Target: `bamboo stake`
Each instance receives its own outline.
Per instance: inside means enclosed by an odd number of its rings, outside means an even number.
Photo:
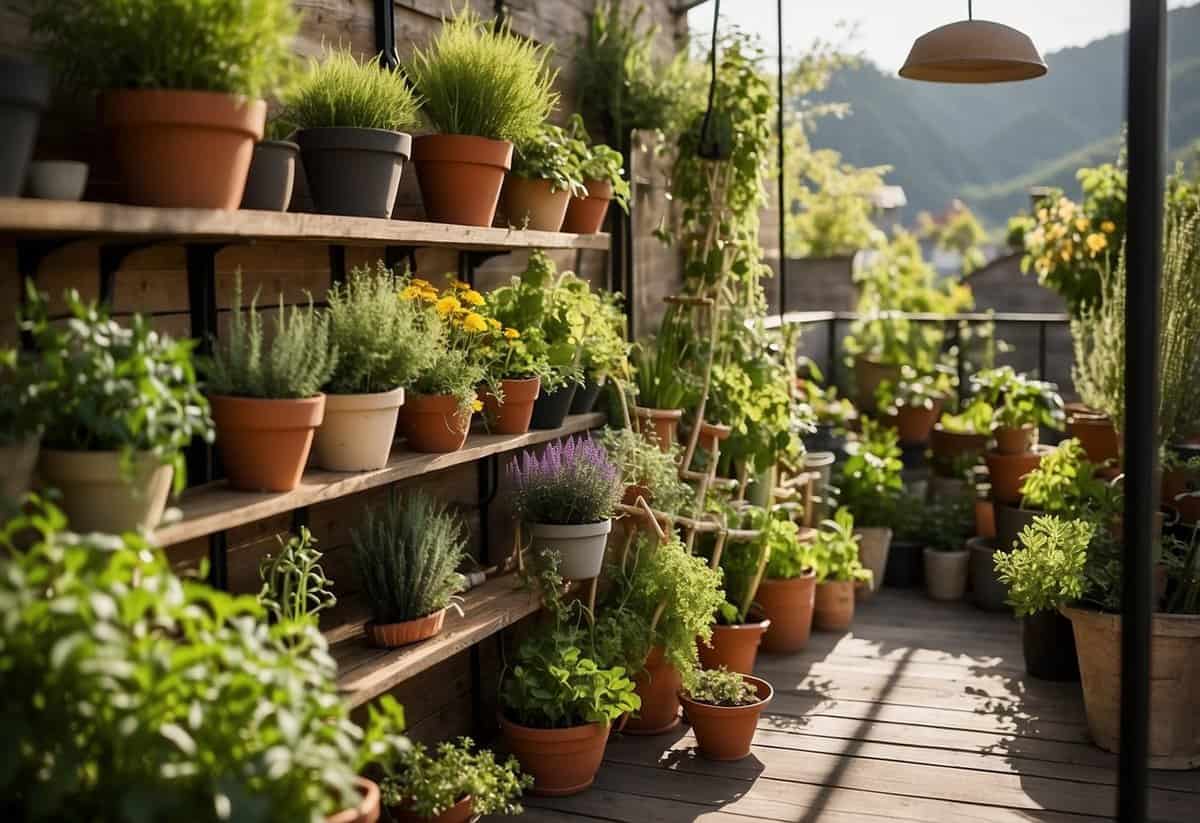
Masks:
[[[636,502],[639,507],[656,534],[658,542],[661,543],[666,540],[666,536],[662,528],[659,526],[658,519],[654,510],[649,505],[641,495],[639,495]]]
[[[739,622],[744,622],[751,606],[754,595],[756,594],[766,569],[770,554],[770,544],[763,540],[756,572],[745,594],[744,604],[740,614]]]
[[[599,576],[592,578],[589,586],[588,603],[588,613],[594,615],[599,579]]]

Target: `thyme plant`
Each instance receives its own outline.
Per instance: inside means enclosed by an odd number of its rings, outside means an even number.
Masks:
[[[1019,546],[1008,552],[999,551],[994,554],[994,564],[1000,581],[1009,588],[1008,603],[1019,617],[1052,610],[1063,604],[1078,600],[1084,593],[1088,547],[1096,530],[1093,524],[1080,520],[1067,520],[1052,515],[1038,516],[1032,524],[1023,529],[1018,538]]]
[[[622,483],[626,488],[636,486],[646,491],[648,501],[656,510],[670,514],[682,513],[694,505],[696,491],[679,478],[678,463],[681,457],[679,445],[673,445],[670,451],[665,452],[645,437],[630,429],[606,428],[599,433],[599,441],[620,473]]]

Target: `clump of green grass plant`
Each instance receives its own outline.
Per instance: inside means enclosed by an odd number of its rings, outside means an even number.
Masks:
[[[364,61],[357,58],[347,46],[326,49],[323,60],[311,59],[308,70],[286,94],[282,119],[296,129],[331,127],[365,128],[398,131],[409,130],[418,123],[419,102],[401,74],[381,68],[379,55]]]

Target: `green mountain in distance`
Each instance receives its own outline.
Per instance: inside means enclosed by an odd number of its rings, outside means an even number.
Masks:
[[[1077,193],[1076,169],[1117,159],[1124,113],[1126,34],[1120,34],[1046,55],[1050,73],[1034,81],[990,86],[958,86],[915,83],[884,74],[872,64],[838,72],[817,100],[849,102],[853,113],[845,119],[826,118],[819,122],[811,139],[814,146],[838,149],[847,161],[860,165],[890,164],[894,169],[887,181],[905,187],[909,204],[903,218],[909,223],[921,209],[939,214],[955,197],[964,200],[990,228],[1002,227],[1009,216],[1029,206],[1029,187],[1049,184]],[[1169,18],[1169,149],[1179,157],[1200,137],[1200,4],[1171,11]]]

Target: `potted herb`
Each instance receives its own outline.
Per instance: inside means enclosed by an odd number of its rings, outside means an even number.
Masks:
[[[572,195],[587,196],[576,152],[572,150],[571,139],[561,127],[544,122],[535,134],[516,145],[511,174],[506,177],[501,196],[501,209],[508,224],[514,228],[556,232],[560,230]]]
[[[0,464],[6,468],[0,479],[0,504],[17,501],[30,489],[33,472],[37,461],[43,423],[43,407],[46,387],[35,370],[35,363],[32,357],[24,356],[15,349],[0,349]]]
[[[380,512],[369,511],[361,530],[352,530],[355,571],[370,607],[372,618],[364,627],[373,645],[389,648],[407,645],[433,637],[441,631],[447,608],[458,608],[456,595],[463,590],[465,581],[457,569],[466,554],[465,526],[461,519],[427,494],[416,491],[398,502],[393,501]]]
[[[564,578],[575,580],[596,578],[601,572],[607,539],[612,527],[611,515],[623,491],[619,474],[601,445],[589,437],[571,438],[547,444],[540,456],[530,451],[524,452],[510,467],[514,513],[527,525],[535,551],[543,555],[551,551],[559,556],[559,571]]]
[[[286,139],[291,133],[291,127],[277,118],[267,122],[264,139],[255,145],[240,206],[243,210],[261,210],[279,212],[286,212],[291,201],[300,149],[298,144]]]
[[[773,515],[766,521],[763,537],[770,545],[766,574],[757,591],[756,600],[770,624],[763,638],[762,647],[765,652],[788,653],[799,651],[806,647],[811,633],[816,581],[813,563],[812,544],[815,533],[811,528],[800,529],[794,522]]]
[[[964,495],[941,497],[931,500],[924,509],[924,575],[927,595],[932,599],[943,601],[961,600],[965,595],[971,554],[964,544],[974,531],[974,509],[972,496]]]
[[[931,432],[938,419],[949,388],[947,378],[943,375],[919,374],[911,367],[906,365],[901,367],[900,379],[894,383],[886,380],[880,384],[875,393],[877,407],[893,417],[900,443],[907,446],[923,445],[929,441]]]
[[[664,316],[659,333],[655,338],[637,343],[631,351],[631,362],[634,373],[637,401],[634,411],[639,430],[666,451],[673,446],[684,408],[689,402],[696,389],[694,378],[678,364],[686,362],[692,348],[690,332],[686,319],[675,306],[670,306]]]
[[[864,418],[859,442],[847,445],[848,457],[839,467],[834,483],[839,492],[838,503],[853,514],[861,544],[861,561],[872,572],[871,584],[861,589],[860,596],[868,596],[886,582],[890,585],[914,585],[907,575],[885,573],[894,567],[898,573],[920,565],[920,546],[915,546],[893,558],[897,548],[892,545],[893,531],[897,515],[903,509],[898,504],[903,493],[901,452],[895,431]]]
[[[994,410],[989,403],[975,396],[957,414],[943,413],[938,423],[934,427],[930,437],[930,445],[932,452],[932,466],[937,477],[962,480],[969,468],[977,463],[986,450],[990,437]]]
[[[259,574],[262,585],[258,595],[259,600],[274,621],[316,621],[320,612],[330,609],[338,603],[331,589],[333,581],[328,578],[320,564],[323,554],[316,547],[316,541],[307,528],[301,527],[299,536],[277,537],[279,549],[278,553],[265,555],[259,563]]]
[[[627,212],[631,190],[624,173],[622,156],[619,151],[602,144],[591,145],[581,117],[577,114],[572,117],[571,129],[577,160],[584,185],[585,192],[574,192],[567,210],[562,230],[569,233],[588,234],[600,232],[609,208],[609,204],[615,200],[622,209]]]
[[[593,290],[587,281],[573,274],[565,274],[559,281],[556,298],[563,307],[565,317],[583,319],[574,323],[571,333],[579,335],[580,363],[583,381],[576,390],[569,410],[571,414],[590,413],[594,408],[601,391],[610,378],[622,377],[628,373],[630,346],[625,337],[626,319],[620,294],[603,291]]]
[[[330,345],[328,317],[315,311],[312,305],[284,307],[282,296],[274,321],[274,332],[267,342],[257,307],[257,292],[247,309],[243,310],[241,275],[235,281],[234,305],[228,333],[216,341],[213,356],[206,369],[208,394],[212,406],[222,463],[233,488],[245,491],[289,492],[299,484],[315,434],[324,417],[326,398],[320,390],[328,382],[338,361],[338,351]]]
[[[694,504],[696,492],[679,478],[678,465],[680,448],[676,446],[666,453],[632,430],[606,428],[599,433],[599,440],[608,454],[609,459],[618,469],[624,489],[622,500],[626,505],[634,505],[641,496],[658,511],[670,514],[682,513]]]
[[[488,749],[476,749],[472,739],[463,737],[453,742],[441,742],[431,754],[422,744],[414,744],[380,783],[382,801],[395,823],[467,823],[481,815],[520,814],[523,810],[519,802],[523,790],[532,787],[533,780],[520,772],[519,763],[511,757],[501,764]]]
[[[4,78],[4,85],[0,89],[0,134],[5,134],[5,140],[0,143],[0,197],[16,197],[20,195],[26,182],[27,171],[32,157],[42,113],[48,104],[50,95],[50,74],[45,66],[10,56],[5,56],[0,59],[0,77]]]
[[[832,519],[822,522],[813,541],[812,548],[813,563],[816,571],[816,587],[813,618],[813,625],[818,629],[830,631],[844,631],[852,624],[854,615],[856,585],[860,582],[870,584],[873,571],[864,567],[859,560],[859,538],[854,529],[854,518],[848,509],[840,508]]]
[[[543,376],[549,378],[552,374],[539,329],[524,338],[518,329],[503,326],[498,320],[489,317],[489,322],[499,326],[490,331],[488,344],[480,351],[485,364],[487,386],[483,393],[483,410],[489,431],[498,434],[522,434],[528,432],[533,418],[535,403],[540,395]]]
[[[153,330],[149,320],[136,314],[122,326],[95,305],[85,305],[74,290],[64,293],[70,319],[65,325],[49,323],[45,298],[31,289],[22,328],[32,334],[39,353],[35,368],[45,392],[44,427],[37,471],[45,485],[61,490],[61,504],[74,530],[118,533],[158,527],[171,491],[180,492],[186,484],[184,451],[196,437],[211,441],[214,429],[208,406],[198,387],[191,357],[192,341],[174,341]]]
[[[773,698],[773,689],[767,681],[747,674],[728,671],[724,669],[713,669],[700,672],[695,681],[680,695],[693,729],[700,754],[707,759],[718,761],[733,761],[748,757],[760,715]]]
[[[513,143],[526,144],[533,139],[558,103],[558,95],[552,89],[554,74],[548,66],[549,50],[513,33],[507,23],[484,22],[472,11],[465,9],[453,19],[444,21],[440,31],[427,48],[416,48],[405,70],[421,100],[421,111],[437,134],[424,135],[414,140],[414,158],[427,218],[432,221],[484,227],[492,225],[505,176],[512,163]]]
[[[7,604],[4,661],[9,676],[0,707],[15,739],[36,740],[38,745],[16,747],[0,780],[6,814],[23,821],[112,820],[119,810],[137,808],[151,820],[213,820],[221,809],[228,820],[252,819],[269,810],[271,819],[312,821],[327,818],[365,823],[379,817],[379,789],[357,776],[369,764],[387,765],[405,749],[402,709],[390,696],[374,704],[364,729],[354,722],[336,687],[337,669],[324,637],[312,622],[268,622],[268,610],[253,597],[231,595],[175,576],[164,553],[133,533],[119,537],[67,536],[63,514],[37,501],[31,511],[0,528],[0,600]],[[266,768],[284,757],[288,768]],[[13,545],[15,534],[31,541]]]
[[[311,60],[308,72],[287,93],[282,117],[296,132],[310,193],[317,211],[328,214],[382,218],[390,218],[405,163],[410,155],[413,140],[407,131],[418,122],[418,101],[401,74],[382,68],[378,55],[366,61],[359,60],[348,48],[327,49],[322,60]]]
[[[749,673],[753,671],[760,644],[771,624],[757,604],[756,596],[765,574],[773,542],[767,525],[771,516],[766,509],[754,506],[739,508],[725,505],[723,515],[728,531],[724,542],[712,542],[710,555],[712,564],[722,570],[726,600],[717,611],[711,640],[699,643],[699,654],[702,667],[706,669],[726,668],[731,671]]]
[[[1039,426],[1059,428],[1064,417],[1062,401],[1053,384],[1030,379],[1007,366],[980,372],[970,378],[978,394],[993,407],[993,434],[996,440],[996,448],[985,455],[991,480],[993,499],[998,503],[1015,504],[1019,500],[1021,478],[1036,467],[1045,452],[1038,447]]]
[[[810,377],[796,379],[798,398],[812,409],[816,417],[815,432],[804,437],[805,450],[809,453],[833,453],[835,458],[844,452],[848,432],[853,428],[858,416],[857,410],[848,399],[839,397],[837,387],[820,385],[825,379],[816,364],[809,362],[808,367]]]
[[[267,107],[262,97],[273,90],[290,66],[292,37],[298,31],[299,17],[289,0],[255,0],[243,3],[207,2],[179,3],[150,0],[38,0],[32,19],[32,32],[64,77],[100,90],[99,117],[111,133],[119,172],[131,203],[150,206],[236,209],[241,200],[254,145],[263,135]]]
[[[329,338],[339,357],[324,388],[326,398],[324,419],[317,431],[313,447],[315,466],[334,471],[366,471],[384,468],[390,455],[400,409],[404,403],[406,387],[438,357],[439,340],[427,332],[428,307],[417,301],[397,299],[403,282],[380,261],[375,268],[355,268],[344,282],[333,284],[326,295]]]

